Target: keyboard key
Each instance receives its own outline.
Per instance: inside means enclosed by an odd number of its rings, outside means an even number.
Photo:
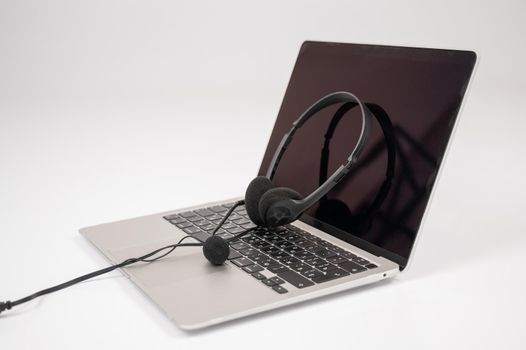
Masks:
[[[309,233],[305,231],[301,230],[301,232],[302,236],[312,241],[312,240],[315,236],[310,233]]]
[[[245,229],[252,229],[256,227],[256,225],[251,222],[246,224],[241,225],[242,228]]]
[[[181,216],[185,218],[195,217],[197,215],[195,214],[194,213],[190,211],[191,212],[185,212],[178,214]]]
[[[203,217],[205,217],[209,216],[214,215],[214,212],[208,209],[204,208],[204,209],[195,210],[194,212]]]
[[[315,250],[311,253],[313,253],[319,256],[319,257],[326,258],[334,256],[338,255],[337,254],[331,251],[324,248],[319,249]]]
[[[240,226],[251,223],[251,221],[243,217],[242,216],[241,220],[237,220],[235,221],[237,225],[241,225]]]
[[[309,247],[313,247],[314,245],[314,243],[306,239],[302,240],[300,240],[294,243],[298,246],[304,248]]]
[[[260,253],[259,253],[250,257],[253,261],[257,262],[270,259],[265,255]]]
[[[317,244],[319,244],[323,242],[324,242],[324,240],[316,236],[313,236],[309,239],[312,239],[310,240]]]
[[[302,262],[298,259],[293,257],[285,257],[283,258],[278,260],[282,263],[286,265],[290,265],[299,263]]]
[[[172,214],[164,216],[163,217],[163,218],[170,221],[171,220],[173,220],[179,218],[179,214]]]
[[[276,277],[272,277],[269,279],[275,282],[275,284],[281,284],[285,283],[285,281],[281,279],[280,278],[275,276]]]
[[[274,233],[266,230],[262,230],[264,231],[258,231],[258,235],[262,238],[268,240],[273,236],[275,235]]]
[[[193,224],[197,226],[203,226],[211,224],[207,221],[208,220],[202,219],[198,221],[193,221]]]
[[[258,272],[254,272],[256,273],[252,273],[251,275],[258,280],[262,280],[267,278],[262,274]]]
[[[312,269],[312,267],[306,264],[298,263],[300,264],[296,264],[290,265],[290,268],[296,271],[301,273],[301,272]]]
[[[341,256],[335,256],[325,259],[329,262],[335,264],[339,264],[344,262],[348,260],[347,259]]]
[[[353,274],[358,273],[366,270],[367,269],[351,261],[348,261],[337,265],[341,268]]]
[[[223,213],[228,211],[228,209],[222,206],[216,206],[209,208],[211,211],[218,213]]]
[[[302,256],[306,254],[311,254],[309,253],[303,249],[299,248],[300,247],[296,247],[300,249],[294,250],[292,251],[291,254],[296,257]]]
[[[283,251],[279,251],[275,252],[269,253],[269,257],[270,256],[275,259],[282,259],[287,257],[290,256],[290,255]]]
[[[349,259],[356,257],[357,257],[356,255],[350,252],[346,251],[343,252],[339,254]]]
[[[326,263],[326,261],[318,257],[313,257],[315,258],[312,258],[304,260],[304,262],[312,266],[314,266]]]
[[[293,246],[295,245],[282,249],[284,250],[291,254],[298,253],[296,252],[304,251],[303,249],[297,246]]]
[[[258,240],[259,239],[254,236],[249,234],[249,235],[242,237],[241,240],[242,241],[246,243],[251,245],[258,241]]]
[[[230,216],[230,220],[238,222],[237,221],[245,220],[246,219],[242,216],[241,216],[234,212]]]
[[[344,251],[345,253],[345,250],[339,247],[335,246],[332,246],[327,248],[339,254],[343,253]]]
[[[277,246],[277,245],[281,244],[288,243],[287,246],[290,245],[292,245],[291,242],[286,241],[284,238],[276,234],[274,234],[270,236],[265,236],[264,239],[269,242]]]
[[[264,260],[258,261],[258,264],[266,268],[267,268],[274,265],[279,264],[276,261],[269,258],[266,260]]]
[[[278,273],[277,275],[281,278],[283,279],[297,288],[303,288],[314,285],[315,284],[304,277],[293,271],[289,270],[287,271]]]
[[[184,232],[188,234],[195,234],[199,232],[204,232],[199,229],[199,228],[192,226],[193,227],[188,227],[183,229]]]
[[[313,258],[316,256],[308,252],[304,251],[302,252],[300,252],[294,256],[301,260],[305,260]]]
[[[228,260],[231,260],[236,259],[242,257],[242,255],[238,252],[235,250],[231,248],[230,247],[230,252],[228,258]]]
[[[190,216],[192,217],[187,217],[186,219],[191,222],[199,222],[203,220],[203,218],[199,216]]]
[[[273,246],[270,246],[266,247],[260,248],[261,251],[268,254],[272,253],[276,253],[282,251],[278,248]]]
[[[377,268],[378,266],[372,263],[364,266],[367,267],[365,268],[372,269]]]
[[[321,276],[318,276],[311,279],[316,283],[321,283],[332,280],[349,275],[349,273],[341,269],[335,269],[329,271]]]
[[[249,257],[260,254],[259,251],[253,248],[248,248],[239,251],[241,254],[246,256]]]
[[[249,245],[243,242],[238,242],[231,244],[231,247],[239,251],[239,250],[243,250],[245,249],[252,248]]]
[[[176,224],[177,227],[181,229],[188,228],[186,227],[190,227],[194,226],[190,223],[186,221],[182,222],[178,224]]]
[[[286,226],[287,229],[295,232],[300,232],[300,234],[302,230],[299,228],[295,226],[289,224],[287,225]]]
[[[359,257],[356,257],[351,259],[352,261],[361,265],[366,265],[370,263],[369,261],[363,258]]]
[[[275,245],[275,246],[281,249],[285,249],[285,248],[293,246],[293,243],[288,241],[283,240],[281,241],[272,243]]]
[[[219,215],[215,214],[214,214],[210,216],[207,216],[206,218],[207,220],[212,221],[218,221],[222,220],[223,217]]]
[[[304,276],[312,279],[313,278],[318,277],[323,275],[323,273],[315,269],[311,269],[309,270],[304,271],[300,274],[304,275]]]
[[[284,238],[289,241],[294,242],[301,239],[301,238],[298,234],[292,233],[289,234],[284,237]]]
[[[258,249],[262,249],[263,248],[271,246],[269,245],[271,244],[267,242],[260,240],[262,241],[260,241],[253,243],[253,246]]]
[[[226,240],[227,239],[231,239],[229,238],[235,237],[233,235],[226,232],[221,232],[221,230],[218,230],[216,234],[218,236]]]
[[[182,223],[186,221],[187,220],[181,217],[178,217],[170,220],[169,220],[171,223],[175,225],[178,224]]]
[[[201,242],[205,242],[211,235],[205,232],[201,231],[200,231],[193,234],[192,233],[192,237],[196,239]]]
[[[243,267],[243,270],[248,273],[255,273],[264,270],[261,266],[257,265],[251,265]]]
[[[208,225],[201,226],[201,230],[202,229],[206,231],[213,231],[216,227],[216,225],[212,224],[206,224]]]
[[[267,267],[268,270],[274,273],[284,272],[285,271],[289,270],[286,266],[279,264],[274,264],[276,265],[271,265]]]
[[[323,272],[325,272],[324,273],[337,268],[335,265],[328,263],[324,263],[326,264],[317,265],[316,268]]]
[[[273,286],[277,284],[271,279],[263,279],[265,280],[261,280],[261,282],[268,286]]]
[[[225,229],[230,233],[236,235],[234,234],[238,234],[241,233],[245,231],[246,230],[240,227],[233,227],[235,228]]]
[[[319,248],[324,249],[317,245],[310,245],[312,246],[308,246],[302,247],[307,251],[308,251],[312,253],[315,251],[321,249]]]
[[[288,292],[289,291],[280,285],[274,285],[272,288],[272,289],[280,294],[284,294]]]
[[[242,258],[238,258],[230,261],[232,261],[236,266],[240,267],[244,267],[249,265],[253,265],[254,264],[251,260],[244,257],[240,257]]]

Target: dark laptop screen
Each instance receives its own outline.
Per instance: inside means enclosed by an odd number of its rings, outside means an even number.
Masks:
[[[355,168],[323,200],[308,211],[301,219],[333,235],[380,255],[386,256],[404,266],[409,256],[441,161],[476,59],[474,52],[365,45],[306,42],[302,46],[295,66],[259,172],[264,176],[276,148],[283,136],[303,111],[320,98],[334,91],[349,91],[364,101],[377,104],[385,110],[391,121],[396,142],[395,172],[389,191],[378,208],[371,212],[371,206],[385,178],[387,155],[384,139],[379,125],[375,120],[372,134]],[[281,161],[274,179],[276,186],[292,187],[305,197],[324,180],[324,171],[330,175],[348,156],[356,141],[361,121],[358,108],[353,108],[339,120],[332,136],[327,140],[325,136],[339,106],[335,105],[320,112],[298,131]],[[328,161],[322,162],[324,143]]]

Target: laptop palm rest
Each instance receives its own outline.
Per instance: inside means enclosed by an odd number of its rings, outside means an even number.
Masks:
[[[121,270],[135,283],[172,319],[181,327],[187,329],[197,328],[207,323],[216,323],[220,319],[226,319],[238,317],[242,314],[248,314],[250,310],[279,300],[279,294],[264,286],[257,280],[248,274],[240,273],[239,269],[228,264],[213,267],[203,256],[200,248],[193,247],[187,248],[177,248],[173,254],[151,264],[145,262]],[[131,257],[137,257],[159,247],[173,243],[173,241],[160,241],[155,243],[150,243],[109,251],[110,259],[116,261],[121,261]]]

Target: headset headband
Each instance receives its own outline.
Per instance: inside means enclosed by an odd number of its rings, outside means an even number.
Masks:
[[[371,113],[365,105],[354,95],[348,92],[336,92],[325,96],[319,100],[306,110],[293,124],[289,132],[285,134],[278,147],[274,155],[267,171],[266,177],[272,180],[282,157],[291,142],[296,131],[315,114],[319,111],[329,106],[339,103],[355,103],[360,107],[362,118],[362,125],[360,134],[353,150],[345,162],[322,184],[315,190],[303,199],[299,200],[293,200],[296,206],[297,212],[302,212],[310,207],[324,196],[348,173],[357,160],[367,141],[370,133],[372,121]]]
[[[390,189],[394,177],[396,154],[396,141],[392,124],[389,117],[383,108],[378,105],[371,103],[365,103],[368,109],[376,119],[380,125],[384,136],[384,140],[387,151],[387,160],[385,176],[384,180],[372,203],[362,216],[365,220],[369,220],[377,211],[381,206],[385,199]],[[320,184],[324,183],[327,178],[327,174],[329,159],[329,153],[330,143],[336,128],[342,118],[348,111],[356,106],[356,103],[344,103],[335,113],[326,132],[325,137],[324,145],[321,153],[319,181]],[[321,198],[322,203],[327,196]],[[368,159],[361,159],[366,162]],[[373,148],[372,152],[376,151]]]

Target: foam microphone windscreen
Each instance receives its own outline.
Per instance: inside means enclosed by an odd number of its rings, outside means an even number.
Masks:
[[[222,265],[227,259],[229,255],[230,249],[229,244],[221,237],[215,235],[206,239],[203,245],[203,253],[207,260],[214,265]]]

